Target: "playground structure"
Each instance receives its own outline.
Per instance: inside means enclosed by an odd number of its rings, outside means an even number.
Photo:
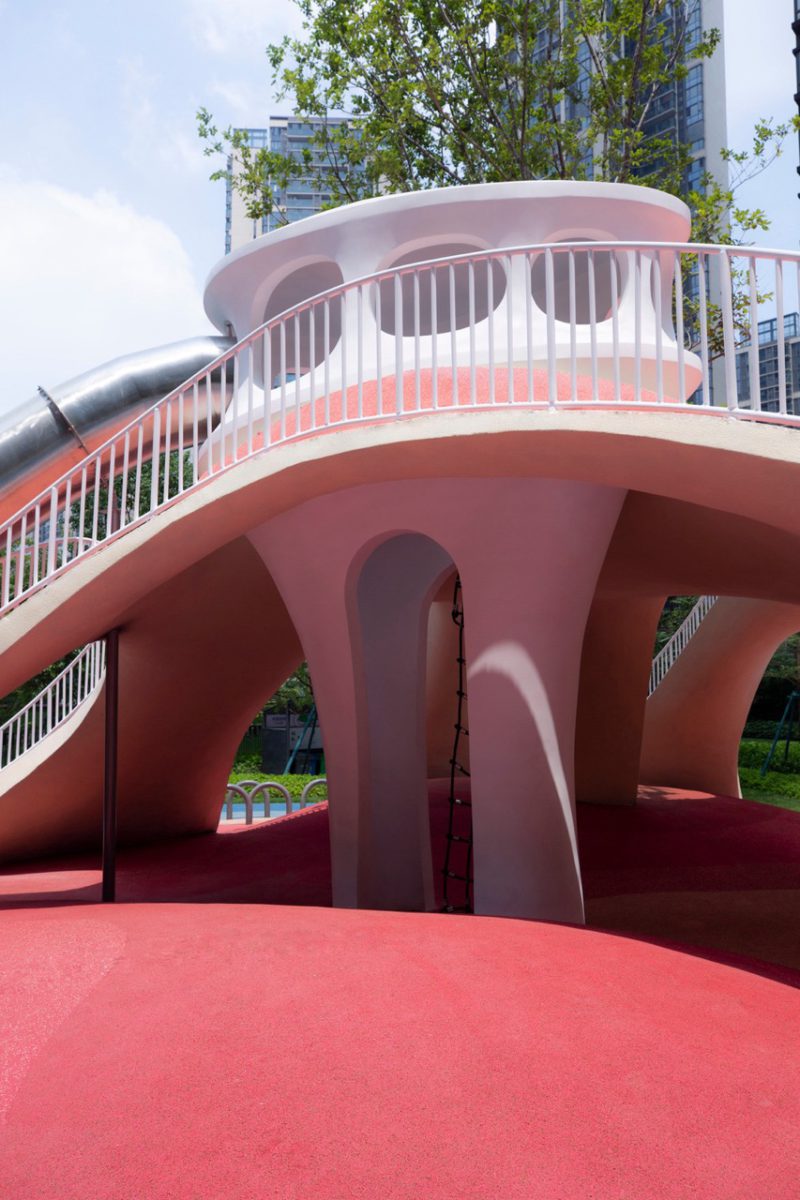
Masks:
[[[767,302],[775,306],[780,340],[787,294],[795,294],[800,255],[689,244],[689,213],[679,201],[641,188],[613,185],[528,183],[479,186],[373,200],[319,216],[256,241],[219,263],[206,285],[206,310],[221,333],[233,328],[237,341],[208,347],[180,380],[157,372],[143,395],[158,402],[132,414],[129,393],[112,415],[104,385],[100,445],[45,396],[56,432],[54,446],[31,453],[0,496],[0,689],[4,694],[61,656],[119,629],[118,818],[123,842],[215,829],[235,748],[254,711],[306,656],[325,733],[334,903],[340,906],[424,910],[435,904],[428,821],[428,779],[448,774],[460,655],[450,612],[456,574],[463,594],[475,912],[581,923],[584,913],[574,804],[633,804],[640,780],[736,794],[736,746],[754,688],[775,646],[798,625],[796,492],[800,455],[780,344],[777,412],[761,411],[758,345],[750,345],[748,406],[739,405],[735,353]],[[90,844],[99,836],[108,686],[99,649],[75,666],[6,733],[0,777],[0,853],[9,861]],[[699,614],[647,700],[655,626],[666,595],[718,597]],[[28,412],[3,438],[11,458],[31,427]],[[192,741],[178,772],[173,748]]]

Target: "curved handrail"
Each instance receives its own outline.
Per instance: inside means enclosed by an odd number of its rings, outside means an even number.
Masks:
[[[648,696],[652,695],[696,633],[700,625],[718,599],[717,595],[709,595],[700,597],[676,631],[652,660]]]
[[[0,727],[0,767],[7,767],[66,722],[95,692],[105,677],[105,642],[100,641],[89,644],[48,684],[20,710]]]
[[[310,780],[305,786],[301,794],[300,803],[301,807],[313,802],[309,800],[310,793],[323,785],[327,789],[328,780],[326,776],[322,776]]]
[[[478,251],[387,269],[329,289],[267,321],[132,422],[0,527],[0,616],[102,544],[117,538],[214,476],[278,444],[352,424],[404,418],[439,410],[501,407],[675,409],[800,425],[800,417],[790,412],[784,354],[784,277],[787,266],[800,273],[800,253],[683,243],[582,241]],[[778,412],[762,409],[758,338],[747,340],[764,302],[764,283],[756,275],[766,264],[772,268],[778,321]],[[34,570],[14,569],[20,550],[29,538],[48,547]],[[221,397],[226,419],[205,443],[202,438],[213,396]],[[725,409],[711,406],[711,376],[716,373],[715,388],[724,390]],[[347,334],[331,345],[331,331],[335,322]],[[588,385],[588,395],[578,389],[579,372]],[[739,386],[753,399],[739,404]],[[588,296],[588,318],[577,310]],[[683,283],[693,273],[693,289]]]
[[[270,807],[269,792],[276,792],[286,807],[286,816],[293,812],[293,798],[287,787],[276,780],[257,781],[253,780],[240,780],[238,784],[228,783],[222,809],[226,820],[233,820],[233,797],[238,796],[245,807],[245,824],[250,825],[254,819],[254,807],[260,797],[264,805],[264,819],[270,818]],[[308,798],[314,788],[328,784],[324,776],[309,781],[304,788],[298,802],[300,810],[315,802]]]

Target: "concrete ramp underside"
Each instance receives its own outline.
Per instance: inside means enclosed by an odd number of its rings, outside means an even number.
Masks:
[[[490,414],[499,429],[492,434],[488,415],[462,413],[336,433],[282,447],[233,468],[122,536],[91,553],[3,618],[8,637],[0,655],[0,690],[9,690],[60,655],[117,625],[121,627],[120,836],[128,842],[214,828],[236,746],[252,715],[305,656],[296,631],[299,603],[243,535],[318,504],[318,524],[282,556],[281,572],[290,574],[347,524],[335,512],[373,512],[379,489],[398,486],[408,492],[380,537],[414,526],[413,511],[424,512],[426,494],[471,479],[573,479],[626,492],[597,580],[583,644],[575,752],[577,798],[617,804],[635,796],[641,736],[645,736],[644,781],[732,791],[732,740],[727,735],[711,779],[689,770],[672,777],[669,736],[654,778],[653,717],[644,730],[646,674],[658,608],[666,595],[710,593],[758,598],[745,630],[735,621],[723,652],[728,660],[738,637],[754,639],[750,666],[727,684],[740,709],[760,659],[793,629],[800,600],[799,521],[785,499],[798,478],[796,437],[791,431],[733,428],[714,418],[628,415],[622,428],[617,414]],[[0,800],[0,858],[10,860],[93,843],[99,839],[104,723],[102,690],[71,725],[73,736],[49,739],[10,769]],[[439,597],[443,646],[428,647],[439,674],[428,696],[430,761],[439,775],[448,752],[447,665],[455,647],[448,623],[448,581]],[[442,525],[442,544],[469,543],[476,517],[468,504],[454,507],[450,531]],[[518,509],[520,551],[535,558],[540,552],[527,511]],[[324,615],[331,605],[331,581],[317,571],[313,609]],[[693,647],[651,711],[664,707],[692,665]],[[721,603],[709,632],[725,623],[726,604]],[[753,436],[757,453],[747,455],[744,434]],[[712,447],[686,437],[697,429]],[[696,469],[705,460],[708,479]],[[564,612],[556,596],[553,613]]]
[[[123,843],[215,829],[231,763],[251,716],[297,666],[302,652],[287,611],[264,565],[245,539],[237,539],[140,599],[120,616],[119,833]],[[101,687],[67,740],[54,734],[4,772],[9,781],[0,795],[0,858],[5,861],[97,844],[100,838],[104,742],[104,691]]]

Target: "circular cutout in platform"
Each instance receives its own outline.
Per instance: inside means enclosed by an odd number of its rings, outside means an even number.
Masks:
[[[471,264],[465,262],[422,269],[418,273],[410,272],[401,276],[399,286],[403,336],[414,336],[417,330],[422,337],[464,328],[470,323],[470,274],[473,280],[474,318],[476,324],[486,319],[491,311],[499,306],[506,292],[506,275],[500,263],[482,260]],[[392,265],[393,269],[438,259],[479,252],[476,247],[458,242],[449,242],[420,248],[402,255]],[[393,336],[396,332],[397,298],[398,286],[393,278],[380,283],[380,326],[383,332]],[[417,302],[419,315],[417,324]]]
[[[273,386],[307,372],[323,361],[341,339],[341,305],[333,301],[328,307],[327,332],[324,312],[321,306],[314,307],[313,318],[309,309],[284,324],[282,336],[281,326],[276,326],[271,332],[271,374]],[[264,322],[300,304],[310,298],[343,283],[343,276],[338,264],[330,260],[321,260],[302,267],[287,276],[276,286],[269,299],[264,314]]]
[[[575,322],[578,326],[591,324],[591,292],[592,284],[590,260],[593,264],[595,308],[595,318],[598,323],[611,317],[613,300],[612,272],[616,272],[617,298],[620,294],[622,281],[619,260],[608,250],[597,250],[591,253],[577,249],[574,253]],[[571,317],[570,255],[568,251],[556,249],[556,242],[553,255],[554,293],[554,308],[556,320],[569,324]],[[533,261],[531,271],[531,290],[534,301],[542,312],[547,312],[546,254],[540,253]],[[591,239],[570,239],[589,243]]]

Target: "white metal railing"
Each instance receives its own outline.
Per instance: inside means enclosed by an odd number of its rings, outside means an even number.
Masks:
[[[88,645],[64,668],[60,674],[0,728],[0,767],[6,767],[60,726],[91,696],[102,682],[105,674],[105,643],[99,640]]]
[[[400,419],[434,411],[487,410],[495,407],[673,409],[797,425],[786,369],[784,323],[787,292],[793,295],[800,279],[800,253],[679,243],[579,242],[477,252],[390,269],[328,290],[267,322],[132,422],[0,527],[0,615],[79,561],[238,462],[288,441],[356,424]],[[777,317],[776,380],[763,379],[756,326],[762,315]],[[762,385],[775,392],[773,413],[762,400]],[[206,440],[220,399],[224,419]]]
[[[653,659],[651,667],[648,695],[652,695],[693,637],[704,619],[717,600],[717,596],[712,595],[700,597],[680,626]]]
[[[291,794],[285,786],[274,780],[259,782],[252,780],[241,780],[237,785],[229,782],[222,808],[221,820],[234,821],[234,803],[243,804],[245,809],[244,824],[253,825],[255,805],[262,802],[265,820],[271,816],[270,793],[275,792],[285,805],[286,815],[291,815],[294,803]],[[322,787],[327,787],[327,778],[323,776],[310,780],[303,789],[297,803],[299,810],[318,802],[310,798],[313,791]]]

